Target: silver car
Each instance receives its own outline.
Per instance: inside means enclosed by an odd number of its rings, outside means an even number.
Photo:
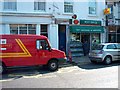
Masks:
[[[114,61],[120,60],[120,43],[103,43],[101,44],[95,46],[97,47],[94,47],[92,51],[89,53],[89,57],[92,63],[99,62],[104,62],[106,64],[111,64],[113,60]]]

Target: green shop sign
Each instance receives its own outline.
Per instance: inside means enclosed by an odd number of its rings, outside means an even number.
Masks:
[[[70,32],[75,33],[104,33],[104,30],[102,26],[70,26]]]
[[[91,25],[101,25],[101,21],[91,20],[80,20],[80,24]]]

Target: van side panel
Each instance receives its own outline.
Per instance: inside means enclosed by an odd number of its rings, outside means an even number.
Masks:
[[[7,49],[5,50],[0,51],[2,52],[2,60],[6,65],[7,66],[22,66],[31,65],[35,65],[35,60],[36,54],[35,49],[36,43],[35,45],[35,40],[31,38],[27,38],[17,37],[14,38],[10,37],[1,37],[5,39],[6,39],[6,44],[5,44],[1,46]]]

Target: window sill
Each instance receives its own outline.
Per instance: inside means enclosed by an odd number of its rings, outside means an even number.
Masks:
[[[97,17],[97,15],[88,14],[89,17]]]
[[[70,15],[70,16],[74,14],[72,13],[63,13],[63,15]]]

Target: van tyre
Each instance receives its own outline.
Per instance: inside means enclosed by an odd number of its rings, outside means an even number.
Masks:
[[[49,61],[48,65],[48,69],[51,71],[56,71],[58,68],[58,61],[54,60],[50,60],[52,61]]]
[[[112,58],[109,56],[107,56],[104,61],[105,64],[108,65],[112,63]]]
[[[6,66],[2,63],[0,63],[0,74],[2,74],[6,73]]]

